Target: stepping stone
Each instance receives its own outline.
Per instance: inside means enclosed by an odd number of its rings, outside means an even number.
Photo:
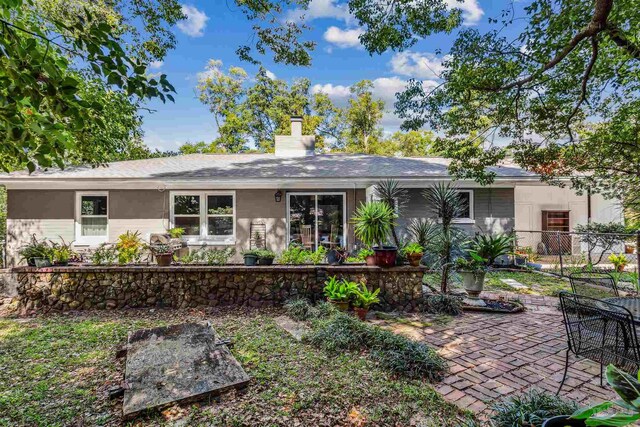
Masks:
[[[275,323],[289,333],[292,337],[298,341],[301,341],[303,336],[309,332],[310,330],[304,323],[296,321],[287,316],[279,316],[274,319]]]
[[[125,376],[126,384],[123,403],[123,415],[125,419],[131,419],[143,412],[168,406],[174,403],[190,402],[221,394],[232,389],[245,388],[251,379],[230,352],[224,343],[216,339],[216,332],[207,323],[188,323],[136,331],[129,334]]]
[[[528,286],[525,285],[513,279],[500,279],[500,281],[515,289],[528,289]]]

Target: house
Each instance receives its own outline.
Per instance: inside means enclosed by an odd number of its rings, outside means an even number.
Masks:
[[[237,154],[221,155],[199,154],[112,163],[105,167],[71,167],[67,169],[13,173],[0,177],[0,184],[6,186],[8,192],[7,233],[7,259],[9,266],[18,263],[17,251],[35,234],[39,238],[61,239],[74,242],[75,248],[90,248],[105,242],[113,242],[126,230],[139,231],[147,241],[152,233],[161,233],[172,227],[185,228],[185,238],[190,246],[236,247],[238,253],[251,247],[255,239],[265,239],[266,246],[275,251],[282,251],[290,242],[304,240],[313,246],[329,240],[351,248],[356,242],[349,219],[358,205],[371,197],[374,184],[381,179],[394,178],[410,191],[407,207],[399,223],[404,226],[412,219],[430,215],[420,192],[434,183],[452,180],[447,171],[448,160],[441,158],[403,158],[348,154],[314,154],[314,136],[303,136],[301,118],[293,117],[291,125],[291,136],[276,136],[275,154]],[[573,191],[542,184],[537,175],[507,163],[491,169],[496,173],[495,183],[483,187],[472,181],[457,181],[456,185],[462,197],[468,201],[468,209],[458,221],[470,230],[495,233],[521,229],[541,230],[559,224],[568,230],[590,219],[601,222],[620,221],[623,216],[615,203],[598,196],[576,195]]]

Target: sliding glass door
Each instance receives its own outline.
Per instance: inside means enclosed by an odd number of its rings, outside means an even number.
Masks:
[[[316,250],[319,244],[329,249],[339,246],[346,246],[345,225],[345,193],[288,193],[287,198],[287,215],[289,243],[297,243],[310,250]]]

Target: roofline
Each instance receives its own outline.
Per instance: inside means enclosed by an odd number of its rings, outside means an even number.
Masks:
[[[322,189],[335,188],[347,189],[360,188],[366,188],[373,185],[381,179],[396,179],[408,188],[421,188],[439,182],[449,182],[453,180],[448,176],[428,177],[357,177],[321,179],[314,177],[272,179],[268,178],[261,178],[216,180],[210,179],[167,180],[146,178],[49,178],[33,177],[4,179],[0,178],[0,185],[5,185],[7,189],[14,190],[42,189],[87,190],[116,189],[217,189],[238,189],[283,188],[287,189],[318,188]],[[471,188],[494,187],[512,188],[518,185],[549,185],[540,181],[538,176],[526,177],[497,177],[492,185],[483,186],[472,180],[456,180],[457,185]]]

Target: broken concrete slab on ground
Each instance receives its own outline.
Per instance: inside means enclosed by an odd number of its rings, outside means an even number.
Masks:
[[[215,332],[208,323],[188,323],[131,332],[128,338],[125,378],[126,385],[123,404],[123,415],[125,419],[130,419],[143,412],[164,407],[174,403],[186,403],[217,395],[232,389],[240,389],[246,387],[250,378],[230,352],[224,342],[217,339]]]

